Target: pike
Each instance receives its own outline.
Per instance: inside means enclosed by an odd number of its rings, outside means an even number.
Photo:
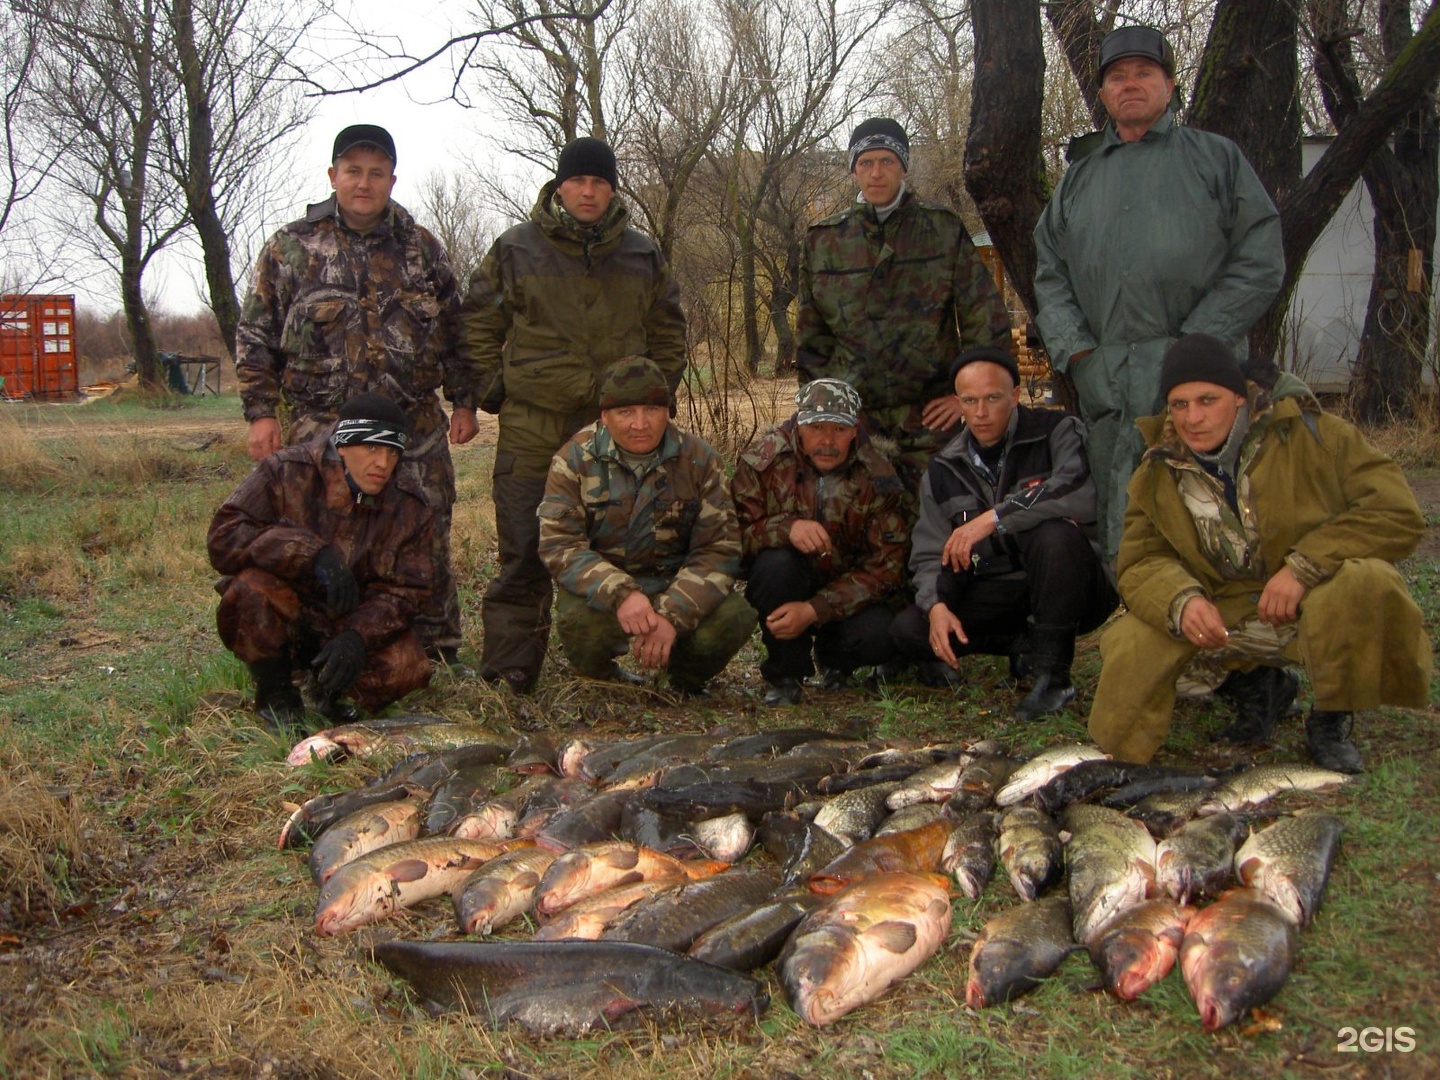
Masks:
[[[1016,768],[1002,788],[996,793],[995,802],[998,807],[1007,807],[1018,803],[1043,787],[1060,774],[1086,761],[1108,758],[1107,754],[1093,746],[1072,743],[1058,745],[1041,752]]]
[[[1189,903],[1192,899],[1217,896],[1231,881],[1236,845],[1246,833],[1246,824],[1234,814],[1221,813],[1192,820],[1156,846],[1155,865],[1157,888],[1181,904]]]
[[[996,853],[1016,892],[1023,900],[1032,901],[1047,888],[1059,881],[1063,868],[1062,843],[1054,820],[1032,806],[1016,806],[1004,812],[997,821]]]
[[[1065,846],[1065,860],[1069,877],[1069,892],[1074,918],[1074,939],[1081,945],[1089,947],[1100,932],[1117,914],[1144,901],[1154,889],[1155,842],[1143,825],[1115,810],[1084,804],[1074,804],[1062,816],[1062,824],[1072,834]]]
[[[1225,812],[1242,812],[1256,808],[1277,795],[1290,790],[1315,791],[1349,783],[1354,779],[1350,775],[1313,766],[1292,763],[1258,766],[1235,775],[1209,793],[1208,797],[1197,807],[1196,814],[1203,815]]]
[[[887,812],[886,798],[899,789],[899,783],[891,782],[855,789],[836,796],[825,803],[815,815],[814,824],[851,843],[870,838]]]

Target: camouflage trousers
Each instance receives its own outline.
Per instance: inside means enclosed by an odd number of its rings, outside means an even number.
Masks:
[[[289,661],[295,671],[306,670],[320,647],[338,633],[327,611],[304,598],[289,583],[266,571],[251,568],[217,583],[221,597],[216,620],[221,640],[239,659],[247,663],[281,659]],[[378,650],[368,652],[363,670],[347,692],[366,711],[375,711],[430,683],[432,668],[418,635],[412,628]]]
[[[722,670],[752,635],[757,619],[755,611],[739,593],[732,593],[691,632],[678,634],[672,649],[668,669],[672,685],[683,691],[697,691]],[[555,625],[565,655],[577,673],[590,678],[609,679],[615,659],[629,651],[631,643],[613,613],[596,610],[579,597],[563,589],[559,591]],[[641,578],[642,589],[651,597],[662,591],[668,581]]]
[[[456,498],[455,475],[448,442],[449,427],[443,412],[436,403],[433,412],[420,419],[409,417],[414,428],[414,442],[401,459],[398,472],[422,491],[433,514],[433,555],[436,577],[430,599],[415,621],[415,629],[427,650],[459,648],[462,643],[460,604],[451,558],[450,536],[453,504]],[[335,418],[324,416],[296,416],[292,420],[286,441],[291,444],[307,439],[327,428]]]
[[[1202,649],[1129,613],[1112,624],[1101,637],[1102,668],[1089,719],[1090,735],[1101,748],[1126,761],[1146,763],[1162,745],[1170,729],[1177,682],[1183,673],[1210,678],[1265,663],[1274,666],[1299,664],[1310,679],[1315,710],[1348,712],[1375,708],[1382,704],[1422,709],[1427,702],[1433,656],[1419,610],[1394,566],[1380,559],[1350,559],[1333,576],[1305,594],[1295,626],[1267,638],[1256,631],[1257,582],[1232,582],[1214,600],[1232,635],[1227,649],[1197,661]]]

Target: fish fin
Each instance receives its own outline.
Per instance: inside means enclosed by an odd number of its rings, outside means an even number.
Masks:
[[[411,858],[400,860],[387,866],[385,870],[386,875],[394,882],[412,882],[422,880],[430,870],[430,865],[425,859]]]
[[[639,851],[634,848],[619,848],[605,852],[597,858],[607,865],[619,869],[629,869],[637,866],[640,858]]]
[[[864,931],[862,936],[876,941],[880,946],[893,953],[904,954],[913,947],[917,939],[917,933],[913,924],[900,920],[888,920],[873,925]]]

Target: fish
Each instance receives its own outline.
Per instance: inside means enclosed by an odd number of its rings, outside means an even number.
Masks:
[[[966,1005],[975,1010],[1009,1001],[1029,991],[1055,972],[1075,947],[1072,936],[1072,915],[1068,897],[1058,894],[1032,902],[1017,905],[986,922],[971,948],[965,993]]]
[[[1030,806],[1015,806],[1001,814],[997,821],[996,854],[1017,893],[1023,900],[1032,901],[1042,892],[1059,881],[1063,870],[1062,845],[1058,829],[1050,816]]]
[[[972,759],[966,755],[954,760],[942,762],[920,770],[905,781],[887,798],[887,805],[892,811],[921,802],[943,803],[953,795],[958,786],[962,773]]]
[[[654,789],[645,789],[633,793],[624,805],[617,839],[680,858],[692,858],[702,855],[690,821],[685,818],[661,812],[650,804],[648,797]],[[727,817],[718,820],[731,820]]]
[[[954,823],[948,819],[940,819],[918,828],[863,841],[848,849],[807,878],[807,884],[812,891],[822,894],[833,894],[861,879],[881,874],[901,872],[932,872],[936,870]]]
[[[960,775],[956,790],[946,804],[947,811],[959,819],[970,813],[990,807],[994,802],[996,793],[1006,782],[1012,773],[1021,763],[1012,758],[991,754],[981,754],[972,758]]]
[[[1193,770],[1179,770],[1156,766],[1099,758],[1082,762],[1054,777],[1030,796],[1035,806],[1053,815],[1072,803],[1085,800],[1098,791],[1108,788],[1114,788],[1144,780],[1168,778],[1177,774],[1193,775]]]
[[[723,869],[725,865],[708,862],[683,862],[665,854],[619,841],[585,845],[561,855],[550,865],[540,884],[534,907],[539,915],[550,916],[588,896],[609,888],[662,876],[703,877]]]
[[[308,864],[316,885],[323,885],[342,866],[367,853],[387,845],[414,839],[420,835],[423,818],[422,805],[416,800],[402,799],[359,810],[335,823],[320,836],[310,850]]]
[[[942,817],[946,817],[953,823],[955,819],[946,814],[942,805],[935,803],[916,803],[889,814],[875,831],[874,836],[881,836],[896,832],[903,832],[929,823]]]
[[[753,1021],[768,1007],[768,996],[758,982],[748,976],[667,951],[633,943],[571,941],[550,943],[528,941],[428,942],[393,940],[374,945],[373,960],[410,983],[420,996],[440,1006],[475,1013],[497,1027],[513,1021],[537,1035],[581,1035],[589,1031],[617,1026],[628,1018],[662,1015],[679,1010],[703,1020]]]
[[[883,764],[856,771],[835,773],[822,778],[817,784],[818,793],[834,795],[879,784],[906,780],[927,765],[908,762],[902,762],[897,764]]]
[[[779,729],[736,737],[707,750],[704,755],[704,760],[714,763],[774,756],[785,753],[798,746],[814,741],[833,738],[834,734],[813,728],[796,728],[792,729]]]
[[[1235,1021],[1249,1009],[1264,1004],[1276,995],[1289,977],[1296,945],[1296,931],[1288,916],[1255,889],[1237,888],[1227,891],[1216,902],[1200,910],[1189,921],[1180,950],[1181,971],[1206,1032],[1214,1032]]]
[[[380,848],[356,859],[337,870],[320,889],[315,912],[315,932],[322,936],[334,935],[387,918],[400,909],[449,892],[461,885],[475,870],[503,852],[501,845],[483,841],[460,840],[450,837],[426,837]]]
[[[375,718],[325,729],[298,742],[287,755],[287,764],[298,767],[316,760],[336,760],[347,756],[363,759],[387,752],[409,753],[450,749],[485,742],[490,733],[477,727],[448,721],[442,717],[422,714],[408,714],[386,718]]]
[[[1197,809],[1209,796],[1209,789],[1163,792],[1152,794],[1144,798],[1129,809],[1127,815],[1145,824],[1154,835],[1164,837],[1172,834],[1194,817]]]
[[[733,864],[741,860],[749,851],[754,841],[756,829],[747,816],[738,812],[732,814],[695,821],[688,830],[700,855],[706,858]]]
[[[1165,977],[1175,965],[1187,926],[1195,911],[1168,898],[1146,900],[1119,913],[1090,943],[1089,952],[1109,991],[1122,1001],[1132,1001]]]
[[[549,733],[537,732],[523,736],[506,760],[506,767],[512,772],[523,775],[553,775],[558,773],[557,760],[558,751],[553,738]]]
[[[534,835],[536,842],[557,852],[563,852],[589,844],[594,844],[616,839],[620,831],[623,811],[633,792],[623,789],[596,793],[561,810],[548,820]]]
[[[1267,828],[1251,835],[1234,856],[1235,871],[1242,884],[1257,890],[1279,908],[1295,926],[1302,928],[1310,923],[1318,910],[1343,831],[1343,823],[1333,815],[1312,812],[1280,819]]]
[[[279,840],[279,848],[297,847],[317,839],[326,828],[357,810],[403,798],[427,797],[457,770],[471,764],[493,764],[503,760],[507,752],[505,748],[490,744],[475,744],[442,751],[416,753],[399,762],[383,776],[360,789],[336,794],[325,794],[312,798],[294,811],[282,829]]]
[[[828,900],[806,889],[792,888],[748,910],[740,912],[702,933],[688,950],[688,954],[698,959],[736,970],[747,971],[760,967],[778,957],[794,929],[809,912]]]
[[[1045,750],[1015,768],[1006,782],[995,795],[995,802],[998,807],[1007,807],[1018,803],[1043,787],[1060,774],[1086,761],[1108,758],[1107,754],[1095,747],[1083,744],[1072,743],[1058,745]]]
[[[1196,899],[1216,896],[1232,882],[1235,848],[1246,832],[1245,822],[1235,814],[1221,813],[1189,821],[1173,834],[1157,844],[1155,855],[1156,887],[1182,905]]]
[[[542,876],[556,856],[554,852],[538,846],[527,846],[503,853],[473,872],[453,894],[457,925],[463,934],[490,934],[531,909]]]
[[[532,937],[539,942],[569,939],[598,940],[608,927],[633,906],[651,898],[679,887],[686,879],[680,872],[658,874],[651,878],[610,887],[588,896],[547,918]]]
[[[992,876],[996,860],[997,814],[989,811],[977,811],[967,816],[953,831],[942,856],[941,869],[953,875],[960,890],[967,898],[978,899]]]
[[[668,814],[696,819],[742,812],[758,822],[766,813],[790,808],[815,794],[818,789],[818,778],[812,782],[749,780],[709,782],[692,784],[677,788],[654,788],[646,797],[653,808]]]
[[[814,824],[852,843],[869,838],[887,813],[887,797],[900,788],[899,783],[891,782],[855,789],[836,796],[825,803],[815,815]]]
[[[780,885],[778,873],[771,870],[735,869],[681,885],[677,888],[660,893],[630,908],[604,931],[600,940],[634,941],[685,953],[703,932],[734,915],[750,910],[770,897]]]
[[[664,769],[656,781],[658,788],[673,790],[708,784],[775,784],[791,782],[808,792],[818,792],[820,783],[838,770],[846,768],[854,754],[851,743],[843,743],[839,747],[828,741],[804,744],[783,755],[756,760],[715,763],[687,761]]]
[[[822,906],[808,913],[796,928],[779,959],[780,976],[793,1010],[808,1024],[821,1027],[874,1000],[932,956],[948,934],[952,918],[948,879],[935,873],[885,873],[853,883]]]
[[[493,795],[480,805],[463,814],[451,824],[450,834],[460,838],[493,840],[506,839],[514,836],[521,817],[522,809],[530,798],[538,792],[556,785],[559,781],[554,777],[542,774],[532,776],[505,792]]]
[[[561,776],[582,778],[593,783],[602,780],[623,762],[666,740],[670,736],[653,735],[627,739],[595,741],[589,738],[574,739],[562,746],[557,755]]]
[[[493,764],[475,764],[459,769],[436,788],[427,807],[424,830],[427,835],[436,835],[448,832],[461,816],[482,805],[499,789],[510,786],[513,776],[504,766]]]
[[[1101,800],[1102,805],[1113,808],[1122,809],[1131,807],[1153,795],[1209,790],[1219,785],[1221,778],[1208,773],[1163,775],[1147,779],[1134,781],[1117,788]]]
[[[851,846],[848,842],[791,812],[772,812],[763,818],[757,831],[757,836],[771,857],[782,866],[782,880],[787,884],[808,879],[810,875],[831,862]]]
[[[1073,804],[1062,817],[1061,824],[1072,834],[1064,847],[1070,899],[1074,918],[1073,935],[1076,942],[1087,948],[1115,915],[1148,899],[1154,890],[1155,842],[1144,825],[1115,810],[1084,804]]]
[[[684,735],[665,738],[620,762],[603,776],[590,775],[605,790],[641,788],[652,786],[667,769],[695,761],[718,741],[713,737],[705,735]],[[589,774],[587,769],[582,768],[582,773]]]
[[[1292,790],[1315,791],[1349,783],[1353,780],[1352,776],[1311,765],[1291,763],[1257,766],[1233,776],[1209,793],[1196,809],[1198,816],[1226,812],[1242,812],[1256,808],[1280,793]]]

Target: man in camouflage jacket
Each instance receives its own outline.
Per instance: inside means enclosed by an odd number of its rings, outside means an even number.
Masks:
[[[856,425],[861,402],[854,389],[840,380],[819,379],[799,389],[795,415],[762,433],[738,460],[731,489],[741,530],[747,599],[759,614],[766,657],[759,669],[769,685],[765,700],[769,705],[796,704],[802,696],[801,681],[813,673],[812,648],[818,654],[826,688],[838,688],[856,667],[885,664],[895,653],[889,632],[894,602],[904,585],[908,529],[903,510],[904,489],[892,465]]]
[[[335,140],[330,178],[335,194],[274,234],[259,254],[237,332],[236,364],[252,459],[259,460],[283,445],[279,415],[283,403],[289,414],[283,443],[296,444],[329,428],[340,406],[354,393],[379,391],[405,411],[413,438],[400,467],[408,482],[423,492],[434,513],[433,552],[437,578],[416,626],[431,656],[454,664],[461,637],[459,602],[451,565],[449,535],[455,491],[454,472],[447,441],[463,444],[476,435],[476,370],[457,353],[459,297],[453,271],[440,243],[389,195],[394,183],[395,146],[388,132],[370,124],[344,128]],[[441,386],[454,409],[448,422],[435,392]]]
[[[361,394],[344,404],[338,421],[314,438],[266,456],[215,513],[207,540],[210,563],[222,576],[216,587],[221,596],[217,619],[221,640],[248,666],[256,685],[256,710],[278,730],[296,727],[304,710],[293,675],[313,670],[320,707],[335,720],[351,718],[337,696],[350,692],[365,709],[378,709],[431,681],[431,665],[413,623],[434,589],[433,515],[422,493],[396,468],[408,438],[405,414],[378,394]]]
[[[755,628],[755,612],[733,588],[741,554],[739,531],[721,459],[704,440],[679,430],[669,421],[670,389],[661,369],[643,357],[631,357],[613,366],[600,387],[601,421],[583,429],[554,457],[539,510],[539,554],[560,588],[556,625],[566,656],[577,673],[591,678],[632,681],[613,659],[631,650],[644,669],[668,668],[672,685],[683,694],[698,694],[742,646]]]
[[[501,565],[483,598],[484,641],[480,675],[522,692],[531,688],[540,674],[548,642],[552,593],[550,577],[537,554],[538,524],[534,513],[543,495],[552,456],[577,431],[599,416],[599,385],[609,367],[626,355],[646,355],[662,370],[673,393],[685,367],[685,326],[678,288],[656,243],[633,227],[624,201],[615,194],[618,183],[614,154],[600,139],[580,138],[567,145],[560,155],[555,179],[543,187],[529,220],[502,233],[473,277],[462,310],[466,351],[481,371],[481,408],[500,417],[492,486]]]
[[[961,415],[945,374],[961,349],[982,344],[1010,348],[1010,321],[1001,296],[956,212],[923,202],[905,187],[910,150],[904,129],[892,119],[870,119],[855,128],[849,150],[850,169],[860,189],[859,201],[851,208],[817,223],[808,231],[800,279],[797,366],[801,384],[826,376],[851,383],[865,403],[860,417],[870,435],[891,439],[899,446],[899,474],[913,496],[930,455],[953,434]]]

